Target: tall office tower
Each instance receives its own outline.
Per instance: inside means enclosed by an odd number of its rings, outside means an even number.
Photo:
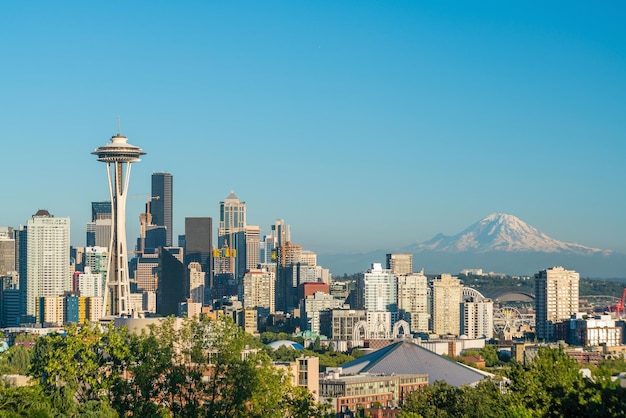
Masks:
[[[208,272],[212,270],[212,262],[211,264],[213,243],[212,238],[212,217],[185,217],[185,232],[184,259],[186,264],[193,262],[197,262],[201,265],[203,272]]]
[[[155,225],[166,227],[166,246],[172,246],[173,229],[173,178],[171,174],[166,172],[158,172],[152,174],[152,186],[151,190],[152,196],[151,206],[152,222]]]
[[[404,319],[410,324],[412,332],[428,332],[428,321],[430,316],[428,312],[428,281],[426,276],[422,273],[411,273],[397,276],[398,282],[398,308],[404,316]]]
[[[165,226],[151,225],[147,225],[145,228],[145,236],[143,239],[143,243],[140,249],[141,253],[155,253],[161,247],[166,247],[167,233],[167,229]]]
[[[14,233],[13,228],[1,227],[0,230],[0,276],[4,275],[10,272],[16,271],[16,242],[14,238]]]
[[[449,274],[442,274],[432,281],[431,298],[431,307],[432,311],[431,316],[432,329],[433,333],[443,335],[447,334],[460,335],[461,310],[462,294],[462,286],[459,280]]]
[[[137,292],[156,292],[158,287],[159,273],[159,256],[157,252],[153,254],[144,254],[137,259],[137,263],[134,275],[134,279],[137,285]]]
[[[493,337],[493,302],[489,299],[483,299],[479,300],[473,299],[474,300],[461,302],[461,310],[463,314],[463,319],[461,323],[461,335],[465,335],[471,339],[475,339],[484,338],[488,340]]]
[[[233,260],[231,263],[232,273],[236,281],[240,282],[246,269],[246,255],[245,238],[246,216],[246,206],[245,202],[241,202],[232,190],[228,197],[223,201],[219,203],[218,247],[222,249],[226,243],[231,250],[230,255]]]
[[[243,276],[243,309],[256,309],[259,317],[265,317],[275,312],[275,277],[273,273],[265,270],[251,269]]]
[[[26,318],[27,300],[27,296],[26,292],[27,286],[27,261],[28,257],[27,252],[27,243],[28,241],[27,226],[20,225],[18,229],[14,231],[16,254],[16,265],[19,278],[19,294],[20,320],[22,322],[33,322],[34,318]]]
[[[275,240],[275,247],[279,247],[284,245],[288,242],[291,242],[290,225],[286,224],[284,220],[280,219],[277,219],[274,225],[271,226],[271,233]]]
[[[205,275],[206,273],[202,271],[202,265],[198,262],[193,261],[187,264],[188,271],[189,283],[189,297],[193,303],[199,303],[204,305],[205,281]]]
[[[196,262],[200,264],[202,270],[205,274],[205,282],[204,284],[205,294],[204,299],[210,301],[210,290],[213,286],[214,264],[213,258],[212,221],[211,217],[185,217],[184,254],[185,265],[189,266],[190,262]]]
[[[260,226],[246,226],[244,231],[246,252],[245,250],[246,262],[246,271],[253,269],[258,269],[260,262]]]
[[[113,227],[113,223],[112,219],[98,219],[94,221],[95,229],[95,242],[94,246],[103,247],[109,248],[111,241],[111,232]]]
[[[20,322],[20,296],[19,289],[12,287],[7,287],[6,281],[6,277],[0,277],[0,328],[9,327],[18,327]],[[9,276],[8,281],[11,282],[12,280]]]
[[[37,302],[40,297],[50,297],[62,295],[66,291],[72,291],[72,284],[70,270],[70,218],[54,218],[47,210],[40,210],[28,220],[27,231],[27,268],[26,297],[26,314],[33,322],[36,316]]]
[[[387,254],[386,259],[387,269],[391,270],[393,274],[398,275],[404,275],[413,273],[413,254]]]
[[[389,312],[397,312],[397,278],[389,269],[382,269],[381,263],[373,263],[370,270],[362,274],[359,279],[359,285],[361,304],[363,308],[368,311]]]
[[[231,192],[224,201],[220,202],[219,207],[219,214],[220,216],[218,228],[218,238],[225,239],[230,233],[237,232],[243,232],[246,225],[246,206],[245,202],[241,202],[232,190]]]
[[[159,260],[159,274],[157,294],[157,313],[164,316],[177,315],[179,303],[185,301],[189,294],[189,287],[186,278],[186,270],[182,259],[183,253],[183,249],[179,247],[164,247],[160,249]]]
[[[86,242],[86,247],[99,246],[103,246],[108,247],[110,244],[110,240],[112,212],[112,206],[110,201],[103,201],[99,202],[92,202],[91,221],[87,223]],[[105,225],[108,225],[108,229],[105,229]]]
[[[275,248],[275,259],[277,266],[276,299],[276,311],[288,312],[298,306],[297,296],[298,276],[298,266],[300,262],[300,258],[302,251],[302,246],[290,242],[286,242],[282,245]]]
[[[91,154],[98,155],[98,161],[106,163],[110,196],[112,204],[112,230],[109,248],[110,254],[108,260],[107,279],[111,292],[105,291],[105,299],[103,316],[110,314],[114,316],[127,316],[131,314],[130,301],[130,288],[128,266],[126,231],[126,204],[131,164],[140,161],[140,156],[145,154],[141,148],[132,145],[127,142],[127,138],[119,133],[111,138],[111,143],[101,146]],[[110,300],[109,304],[109,293],[111,293]]]
[[[276,263],[276,249],[281,246],[291,241],[290,232],[290,227],[283,220],[279,219],[270,227],[270,233],[264,236],[260,244],[260,264]]]
[[[573,314],[577,313],[579,308],[579,284],[580,274],[572,270],[566,270],[562,267],[556,266],[549,269],[543,270],[535,274],[536,334],[537,338],[541,340],[553,340],[555,333],[554,324],[569,318]]]
[[[101,201],[97,202],[91,202],[92,210],[92,221],[99,219],[112,219],[112,206],[111,201]]]

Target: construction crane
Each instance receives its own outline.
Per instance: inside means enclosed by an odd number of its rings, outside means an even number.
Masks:
[[[609,313],[613,310],[616,314],[616,318],[619,319],[625,313],[626,289],[626,288],[624,288],[621,299],[614,305],[613,306],[609,306]]]

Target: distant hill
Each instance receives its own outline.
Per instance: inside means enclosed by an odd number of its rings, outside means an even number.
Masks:
[[[439,234],[427,241],[395,249],[374,251],[361,254],[349,254],[319,255],[320,263],[331,270],[334,275],[364,271],[374,262],[384,262],[386,252],[414,253],[414,268],[418,270],[424,268],[427,273],[456,273],[465,268],[481,268],[486,272],[491,271],[514,275],[531,275],[542,269],[558,265],[578,271],[582,277],[605,278],[626,277],[626,255],[607,250],[585,246],[577,243],[568,243],[552,238],[514,216],[507,214],[492,214],[453,236]]]

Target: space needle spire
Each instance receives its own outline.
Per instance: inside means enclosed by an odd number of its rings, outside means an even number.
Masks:
[[[127,142],[127,138],[119,132],[119,120],[118,122],[118,133],[111,138],[111,142],[96,149],[92,154],[97,155],[99,161],[106,163],[112,210],[112,221],[107,270],[107,286],[104,293],[103,316],[129,316],[132,312],[130,304],[130,291],[125,220],[126,216],[126,201],[131,168],[131,164],[140,161],[140,156],[146,154],[142,149]]]

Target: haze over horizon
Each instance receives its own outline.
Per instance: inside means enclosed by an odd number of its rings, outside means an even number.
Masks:
[[[555,239],[626,253],[626,200],[623,161],[626,154],[626,6],[623,2],[548,4],[536,2],[467,4],[463,2],[434,4],[362,2],[255,2],[205,3],[117,2],[98,3],[33,1],[0,5],[0,40],[5,64],[0,69],[3,98],[0,108],[2,127],[4,204],[0,210],[0,226],[18,226],[43,207],[56,217],[71,217],[72,245],[83,245],[92,201],[109,200],[105,168],[90,153],[117,132],[117,117],[121,116],[121,133],[147,153],[132,169],[129,195],[149,195],[152,172],[168,171],[174,178],[174,237],[184,233],[184,217],[211,216],[217,225],[218,205],[233,190],[247,205],[248,224],[260,226],[264,234],[277,217],[291,225],[293,241],[317,253],[363,252],[427,241],[439,233],[453,235],[493,212],[512,214]],[[127,218],[129,242],[136,238],[145,199],[128,199]]]

